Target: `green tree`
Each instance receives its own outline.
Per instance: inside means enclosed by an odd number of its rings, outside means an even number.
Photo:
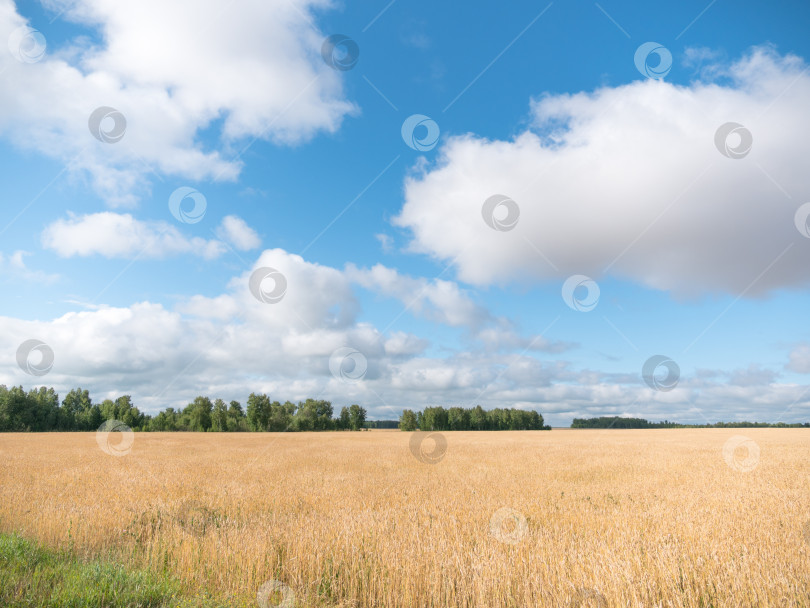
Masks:
[[[321,431],[334,429],[333,412],[333,408],[331,402],[322,400],[317,400],[315,403],[315,430]],[[350,407],[350,415],[352,410]]]
[[[423,418],[420,422],[419,428],[424,431],[438,431],[449,430],[447,410],[440,406],[425,408],[423,414]]]
[[[470,430],[470,411],[460,407],[451,407],[448,411],[448,423],[450,430]]]
[[[480,405],[478,405],[470,411],[470,424],[472,430],[486,430],[488,427],[487,421],[488,422],[486,413]]]
[[[82,411],[91,404],[89,391],[78,388],[71,389],[63,400],[59,413],[58,429],[64,431],[71,431],[79,429],[79,421]]]
[[[272,410],[271,404],[268,395],[251,393],[248,398],[247,405],[247,420],[250,430],[255,431],[268,431]]]
[[[227,430],[231,432],[242,431],[247,431],[247,420],[241,404],[237,401],[234,400],[230,402],[228,410],[227,426]]]
[[[341,409],[340,415],[337,421],[336,425],[338,429],[343,430],[349,430],[351,427],[351,420],[350,415],[349,408],[344,405]]]
[[[223,399],[216,399],[213,408],[211,416],[211,430],[217,432],[228,431],[228,411]]]
[[[332,406],[330,402],[321,400],[308,399],[298,404],[298,407],[292,421],[294,429],[300,431],[315,431],[328,430],[334,428],[334,421],[332,420],[333,410]]]
[[[130,395],[125,395],[116,399],[114,406],[115,418],[134,430],[140,430],[144,425],[146,421],[146,416],[140,412],[138,408],[134,406]]]
[[[87,403],[83,403],[81,412],[77,415],[78,429],[85,431],[91,431],[99,428],[103,421],[100,406],[89,401]]]
[[[404,431],[414,431],[418,428],[417,423],[417,417],[411,409],[405,409],[402,413],[400,417],[400,421],[399,428]]]
[[[102,422],[109,420],[113,420],[117,418],[117,415],[115,403],[110,399],[106,399],[99,405]]]
[[[210,399],[204,396],[199,396],[183,410],[183,415],[188,419],[188,428],[192,431],[202,432],[210,430],[212,424],[211,415],[213,409],[213,405]]]
[[[0,432],[4,432],[10,430],[10,421],[7,402],[8,400],[8,390],[6,385],[0,385]]]
[[[316,413],[314,400],[308,399],[307,401],[299,403],[292,421],[294,430],[299,431],[306,432],[315,430],[315,425]]]
[[[29,397],[25,392],[22,386],[13,386],[9,389],[3,391],[3,401],[0,405],[0,418],[5,426],[3,430],[11,432],[27,431],[32,430],[33,418],[33,409],[31,405]]]
[[[288,407],[287,404],[282,404],[275,400],[271,405],[271,410],[268,430],[275,432],[284,432],[289,430],[292,420],[292,416]]]
[[[178,431],[178,413],[171,407],[169,407],[165,410],[160,412],[149,421],[148,428],[151,431]]]
[[[350,423],[350,428],[355,431],[364,428],[366,419],[366,410],[358,405],[356,404],[352,404],[349,409]]]
[[[56,428],[59,417],[59,397],[52,387],[48,388],[43,386],[38,389],[31,389],[28,394],[28,408],[29,412],[27,416],[29,430],[41,432],[53,430]]]

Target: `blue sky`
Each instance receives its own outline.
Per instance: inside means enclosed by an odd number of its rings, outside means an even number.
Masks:
[[[698,422],[739,419],[810,420],[810,333],[807,326],[810,245],[803,205],[810,200],[806,163],[810,8],[804,3],[688,2],[663,5],[575,2],[455,7],[425,2],[334,3],[292,0],[255,4],[214,0],[120,6],[100,0],[0,2],[0,36],[9,42],[0,59],[0,149],[3,178],[0,237],[0,383],[89,388],[96,399],[128,393],[145,412],[185,404],[198,394],[242,400],[253,390],[281,399],[328,398],[337,406],[358,401],[377,419],[433,404],[537,409],[554,425],[568,425],[573,417],[614,414]],[[260,302],[248,289],[252,273],[270,267],[284,275],[288,290],[278,303]],[[333,69],[322,57],[324,40],[335,33],[352,39],[360,52],[351,70]],[[110,107],[127,122],[120,141],[108,144],[93,137],[90,115],[97,107]],[[186,224],[171,213],[169,201],[178,188],[194,188],[205,200],[200,220]],[[404,121],[417,113],[432,120],[441,135],[418,151],[407,145],[401,133]],[[566,305],[563,285],[576,274],[598,286],[596,305],[586,312]],[[485,202],[495,194],[514,201],[519,221],[499,231],[485,223]],[[675,387],[644,381],[641,367],[654,355],[667,355],[680,369]],[[648,41],[672,60],[662,80],[641,72],[634,55]],[[31,352],[28,370],[18,364],[20,345],[36,338],[54,355],[50,369]],[[110,133],[115,119],[109,116],[94,133]],[[717,143],[717,132],[730,122],[732,134]],[[656,59],[640,64],[655,76]]]

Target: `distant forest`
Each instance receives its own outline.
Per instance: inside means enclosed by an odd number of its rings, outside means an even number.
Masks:
[[[154,416],[143,413],[134,405],[128,394],[114,400],[106,399],[100,403],[93,403],[88,391],[80,388],[72,389],[61,402],[54,389],[43,387],[26,392],[22,386],[9,388],[0,384],[0,432],[34,431],[95,431],[107,420],[120,421],[134,431],[212,431],[216,432],[361,430],[371,425],[366,420],[366,410],[355,404],[342,408],[338,416],[333,418],[333,407],[329,401],[309,399],[299,403],[271,401],[267,395],[253,393],[248,397],[246,410],[237,400],[227,404],[222,400],[199,396],[182,409],[167,408]]]
[[[273,401],[265,394],[251,393],[244,408],[241,403],[199,396],[182,408],[169,407],[153,416],[141,412],[133,403],[129,395],[94,403],[86,389],[71,389],[61,402],[55,390],[44,386],[27,391],[21,386],[9,388],[0,384],[0,432],[95,431],[107,420],[118,420],[135,431],[201,431],[224,432],[270,431],[278,432],[379,429],[399,429],[403,431],[506,430],[550,430],[539,413],[532,411],[498,408],[485,411],[480,405],[471,408],[431,406],[421,411],[404,410],[399,420],[367,420],[367,410],[356,404],[342,407],[336,417],[330,401],[310,399],[296,403]],[[574,418],[570,428],[589,429],[729,428],[763,427],[786,428],[810,428],[810,423],[718,422],[711,424],[685,424],[671,421],[651,422],[642,418],[613,417]]]
[[[440,406],[426,408],[422,411],[416,413],[406,408],[400,417],[399,428],[404,431],[413,431],[418,429],[424,431],[483,430],[551,430],[550,426],[545,426],[543,417],[538,412],[515,409],[502,409],[484,410],[480,405],[473,408],[451,407],[447,409]]]
[[[612,417],[598,417],[594,418],[574,418],[570,428],[611,429],[609,428],[622,429],[674,428],[731,428],[762,427],[789,428],[799,428],[810,427],[810,423],[785,423],[781,422],[775,423],[753,422],[744,421],[740,422],[718,422],[710,424],[684,424],[670,421],[654,422],[638,418]]]
[[[480,405],[473,408],[451,407],[431,407],[416,413],[406,409],[398,420],[367,421],[367,410],[356,404],[343,407],[335,417],[333,407],[329,401],[310,399],[296,403],[273,401],[265,394],[250,393],[245,408],[237,400],[226,403],[222,400],[199,396],[183,408],[176,409],[169,407],[153,416],[141,412],[133,403],[129,395],[94,403],[88,391],[78,388],[70,390],[62,401],[53,388],[41,387],[26,391],[22,386],[9,388],[0,384],[0,432],[95,431],[107,420],[118,420],[134,431],[210,431],[214,432],[359,430],[368,428],[435,431],[454,430],[550,430],[538,412],[513,409],[484,410]]]

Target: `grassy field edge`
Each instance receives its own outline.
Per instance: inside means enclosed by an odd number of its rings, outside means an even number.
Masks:
[[[86,561],[67,551],[48,549],[17,534],[0,533],[0,605],[9,608],[37,607],[50,608],[94,607],[105,608],[219,608],[226,605],[205,597],[184,597],[180,594],[181,584],[167,575],[160,575],[150,571],[129,569],[113,561],[100,558]]]

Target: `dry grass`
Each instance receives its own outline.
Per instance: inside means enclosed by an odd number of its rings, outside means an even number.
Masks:
[[[810,432],[798,429],[713,429],[693,430],[591,431],[444,433],[449,449],[439,464],[422,464],[409,451],[409,432],[295,434],[138,434],[128,456],[114,457],[99,450],[94,434],[0,435],[0,531],[15,530],[54,546],[73,546],[90,554],[110,550],[125,562],[179,575],[190,592],[207,590],[223,598],[253,599],[264,582],[274,579],[288,586],[299,606],[493,606],[717,606],[810,606],[810,545],[804,534],[810,511]],[[750,436],[762,450],[757,468],[749,472],[738,471],[724,460],[722,446],[733,435]]]

